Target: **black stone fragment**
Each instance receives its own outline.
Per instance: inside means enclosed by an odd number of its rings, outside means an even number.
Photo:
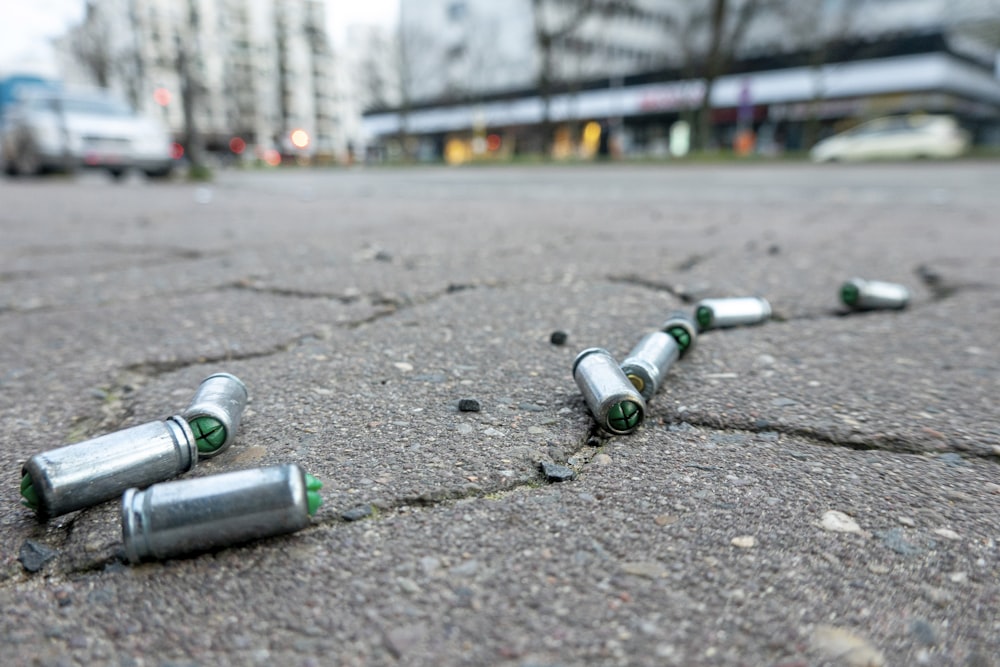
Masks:
[[[542,471],[548,481],[557,482],[569,481],[575,478],[576,474],[574,470],[568,466],[542,461],[540,464]]]
[[[38,572],[48,562],[56,557],[58,552],[42,544],[29,540],[25,540],[20,549],[18,559],[26,571],[31,572]]]
[[[550,336],[550,343],[554,345],[560,346],[566,343],[568,338],[568,334],[566,332],[559,330],[553,332]]]
[[[480,402],[474,398],[464,398],[459,400],[458,406],[458,410],[462,412],[479,412],[481,408]]]

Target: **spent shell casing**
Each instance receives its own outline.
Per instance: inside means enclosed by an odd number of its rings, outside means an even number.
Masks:
[[[700,331],[718,328],[722,328],[757,324],[766,321],[771,315],[771,306],[766,299],[759,297],[737,297],[735,298],[720,298],[704,299],[698,302],[695,308],[695,316]]]
[[[687,312],[678,310],[669,312],[666,319],[661,326],[660,330],[672,336],[678,344],[680,355],[682,358],[694,348],[697,339],[698,329],[696,322]]]
[[[908,305],[910,298],[910,291],[903,285],[887,282],[854,278],[843,283],[840,290],[840,298],[845,305],[854,310],[903,309]]]
[[[24,504],[36,511],[40,518],[54,517],[118,497],[128,488],[145,486],[172,478],[193,468],[198,458],[194,436],[187,422],[178,415],[162,421],[151,422],[34,455],[23,465],[21,489]]]
[[[164,559],[201,552],[263,538],[297,531],[307,526],[321,501],[318,492],[322,484],[296,464],[287,464],[156,484],[144,490],[128,489],[122,497],[121,522],[125,553],[130,562],[137,563],[145,559]]]
[[[203,380],[187,408],[181,414],[189,423],[196,439],[199,456],[203,459],[214,457],[227,449],[234,441],[248,398],[248,392],[243,382],[235,376],[228,373],[218,373],[209,376]]]
[[[640,426],[644,418],[646,406],[642,396],[627,378],[614,358],[603,348],[588,348],[578,354],[573,365],[573,376],[584,397],[589,408],[598,424],[604,429],[613,434],[628,434]]]
[[[621,364],[621,369],[629,381],[640,393],[647,402],[659,389],[667,372],[680,355],[680,348],[673,336],[662,331],[653,331],[643,337]]]

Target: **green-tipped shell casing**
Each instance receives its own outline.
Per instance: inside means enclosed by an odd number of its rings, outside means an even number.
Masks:
[[[637,427],[642,417],[642,409],[634,402],[630,400],[624,400],[612,406],[608,413],[608,424],[614,432],[626,432]]]
[[[29,473],[25,473],[22,477],[20,490],[22,498],[22,504],[31,509],[36,510],[38,507],[38,497],[33,485],[33,481]]]
[[[196,440],[196,445],[200,453],[210,453],[215,451],[224,444],[227,438],[227,432],[225,426],[218,420],[209,416],[200,416],[191,420],[189,423]]]
[[[308,473],[305,473],[305,477],[307,493],[308,512],[310,516],[314,515],[322,503],[322,499],[319,492],[323,485],[320,480]]]
[[[671,327],[667,332],[677,343],[681,353],[686,352],[691,343],[691,337],[688,331],[681,327]]]
[[[703,331],[711,327],[713,317],[712,309],[706,306],[699,306],[696,311],[696,319],[699,326]]]
[[[860,291],[857,285],[852,282],[846,282],[841,286],[840,295],[842,302],[849,306],[853,306],[857,304],[860,296]]]

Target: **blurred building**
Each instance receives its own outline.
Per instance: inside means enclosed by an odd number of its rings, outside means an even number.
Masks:
[[[639,154],[665,154],[671,127],[679,120],[690,121],[707,88],[703,75],[711,41],[707,2],[690,0],[595,0],[587,14],[579,10],[589,3],[559,0],[401,0],[397,107],[391,110],[371,108],[364,116],[364,129],[390,149],[417,155],[445,156],[451,143],[463,142],[474,155],[497,145],[501,151],[538,152],[541,130],[553,125],[574,151],[588,135],[600,136],[594,125],[615,130],[621,151]],[[956,113],[981,142],[1000,143],[1000,83],[997,78],[997,55],[1000,44],[1000,2],[993,0],[778,0],[739,23],[746,0],[732,0],[722,37],[727,64],[710,90],[714,145],[731,146],[739,124],[754,129],[762,150],[799,149],[821,134],[874,115],[920,111]]]
[[[192,119],[206,149],[224,154],[240,151],[250,155],[276,149],[285,154],[328,158],[347,155],[348,142],[338,106],[336,62],[327,36],[325,1],[319,0],[90,0],[85,21],[60,41],[66,81],[96,84],[116,89],[140,110],[161,115],[179,138],[185,131],[185,98],[192,100]]]

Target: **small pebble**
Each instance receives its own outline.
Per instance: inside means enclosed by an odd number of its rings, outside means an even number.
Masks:
[[[479,562],[475,559],[469,559],[462,563],[451,568],[449,572],[452,576],[467,577],[476,574],[479,568]]]
[[[898,516],[897,519],[899,523],[908,527],[915,527],[916,523],[912,518],[904,516]]]
[[[910,630],[919,642],[928,646],[934,646],[937,642],[936,634],[933,628],[927,621],[920,619],[914,619],[911,623]]]
[[[940,529],[935,529],[933,533],[945,539],[952,540],[961,540],[960,535],[954,531],[949,529],[942,528]]]
[[[576,474],[571,468],[563,465],[542,461],[540,465],[543,473],[548,481],[557,482],[561,482],[571,480],[575,478]]]
[[[40,543],[29,540],[25,540],[20,549],[18,559],[26,571],[31,572],[38,572],[48,562],[56,557],[58,552]]]
[[[474,398],[464,398],[459,400],[458,406],[458,410],[462,412],[479,412],[481,408],[480,402]]]
[[[841,532],[856,533],[860,532],[860,527],[856,521],[846,514],[842,512],[834,510],[829,510],[822,516],[821,525],[824,530],[835,532]]]
[[[754,547],[756,543],[755,537],[747,535],[748,536],[741,536],[735,537],[731,540],[731,544],[736,547],[746,549]]]
[[[666,576],[668,573],[665,567],[659,563],[654,561],[638,561],[636,562],[626,562],[621,564],[622,571],[628,574],[655,580]]]
[[[341,518],[349,522],[357,521],[368,517],[373,514],[373,507],[369,504],[363,504],[347,510],[341,513]]]
[[[875,534],[882,542],[886,547],[899,554],[905,556],[913,556],[919,554],[922,550],[922,548],[906,540],[901,529],[894,528],[886,531],[877,531]]]
[[[879,650],[867,640],[843,628],[832,626],[820,625],[815,630],[811,642],[812,648],[831,661],[836,661],[836,664],[851,667],[881,667],[886,664],[885,658]]]
[[[560,346],[565,344],[567,342],[568,336],[566,332],[559,330],[555,330],[550,336],[550,343],[554,345]]]

